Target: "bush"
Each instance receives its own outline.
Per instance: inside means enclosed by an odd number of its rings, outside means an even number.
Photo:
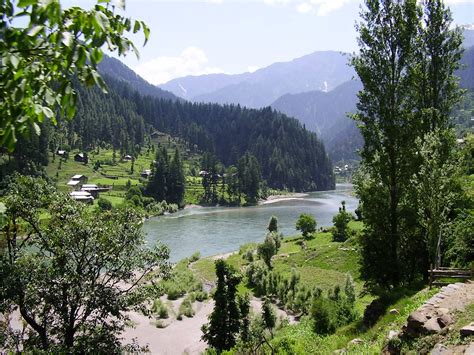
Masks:
[[[162,301],[158,298],[154,300],[152,308],[152,312],[158,315],[159,318],[168,318],[169,316],[168,309],[165,304],[164,305]]]
[[[112,210],[112,203],[108,200],[104,198],[99,198],[98,201],[98,206],[101,211],[105,211]]]
[[[323,298],[317,298],[313,303],[311,310],[311,315],[313,319],[314,323],[314,331],[319,334],[323,335],[330,334],[334,332],[336,328],[335,313],[334,304],[330,300]]]
[[[316,225],[317,225],[316,221],[313,216],[312,216],[308,214],[301,214],[296,223],[296,229],[301,231],[303,236],[305,239],[309,239],[311,236],[316,230]]]
[[[169,284],[165,291],[169,300],[175,300],[182,296],[186,293],[184,289],[175,284],[171,284],[170,286]]]
[[[189,258],[189,262],[195,262],[199,260],[201,256],[199,251],[197,252],[196,252]]]
[[[208,298],[208,294],[204,291],[199,291],[195,293],[195,300],[200,301],[198,302],[202,302],[204,301]]]
[[[184,315],[189,318],[193,317],[195,313],[192,307],[192,303],[190,298],[188,297],[186,297],[181,304],[179,308],[178,318],[180,314],[181,315]]]

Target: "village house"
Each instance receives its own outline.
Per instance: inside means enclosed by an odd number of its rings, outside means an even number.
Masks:
[[[94,198],[89,192],[85,191],[72,191],[70,194],[71,198],[77,201],[87,203],[92,204],[94,200]]]
[[[146,170],[142,170],[144,171],[140,174],[142,178],[149,178],[151,175],[151,169],[144,169]]]
[[[86,184],[82,185],[81,191],[83,191],[87,192],[95,199],[99,197],[99,192],[100,190],[96,184]]]
[[[87,164],[88,162],[88,157],[86,153],[78,153],[74,156],[74,160],[77,162],[81,162]]]
[[[88,178],[84,175],[78,174],[76,175],[75,175],[68,181],[67,186],[77,191],[80,190],[83,185],[83,184],[87,183]]]

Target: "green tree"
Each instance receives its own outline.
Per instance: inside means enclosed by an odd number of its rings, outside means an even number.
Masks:
[[[236,343],[237,336],[240,330],[240,315],[237,297],[237,287],[241,278],[224,260],[220,259],[215,262],[217,281],[216,290],[213,297],[215,303],[213,312],[209,315],[209,323],[202,327],[203,334],[202,339],[219,352],[231,349]]]
[[[171,161],[169,169],[169,174],[167,194],[167,202],[176,204],[180,207],[184,207],[185,181],[185,177],[184,175],[183,166],[178,148],[176,148],[173,159]]]
[[[339,213],[333,217],[334,228],[332,232],[333,240],[337,242],[344,242],[348,237],[348,224],[353,218],[351,214],[346,211],[345,202],[346,201],[342,201],[339,209]]]
[[[278,232],[278,222],[277,217],[272,215],[269,221],[269,223],[267,229],[270,232]]]
[[[238,165],[238,173],[241,191],[245,194],[248,202],[252,203],[256,202],[259,196],[259,190],[261,179],[261,170],[258,161],[255,156],[248,152],[239,160]]]
[[[380,286],[388,288],[412,279],[426,268],[423,256],[426,252],[417,216],[417,198],[412,189],[412,178],[417,173],[420,163],[420,157],[416,149],[417,139],[423,139],[425,134],[437,127],[445,129],[448,123],[448,115],[459,96],[454,75],[460,53],[458,30],[450,30],[450,15],[441,0],[427,0],[418,5],[415,0],[399,1],[377,0],[366,0],[361,15],[362,20],[358,25],[360,54],[352,58],[352,63],[363,84],[363,89],[359,94],[358,112],[355,116],[365,143],[361,151],[362,159],[359,176],[356,180],[356,191],[360,199],[360,208],[366,225],[361,239],[362,251],[361,275],[366,281],[366,286]]]
[[[87,207],[72,200],[68,195],[57,192],[43,180],[26,177],[18,177],[10,186],[5,200],[7,220],[1,231],[7,247],[0,251],[0,312],[17,310],[31,331],[23,343],[24,351],[39,349],[49,352],[87,353],[92,352],[120,352],[119,334],[124,330],[128,317],[126,313],[133,309],[137,310],[143,305],[145,286],[141,281],[153,270],[159,270],[159,275],[166,275],[169,269],[167,248],[160,245],[150,248],[146,245],[141,228],[141,216],[132,210],[122,209],[105,213],[97,212],[91,213]],[[51,216],[45,221],[40,217],[46,209]]]
[[[112,210],[112,203],[108,200],[104,198],[99,198],[98,201],[98,206],[101,211],[107,211]]]
[[[298,219],[296,223],[296,229],[302,232],[302,234],[305,239],[309,239],[311,236],[316,230],[316,225],[317,225],[316,221],[314,217],[308,214],[301,214]]]
[[[459,199],[460,189],[458,183],[461,165],[455,149],[455,134],[447,130],[443,131],[437,128],[433,131],[425,135],[423,140],[417,140],[421,163],[418,173],[413,177],[412,182],[418,201],[418,219],[424,231],[424,242],[427,247],[430,264],[437,267],[441,266],[441,258],[442,236],[447,233],[451,219],[453,207]]]
[[[258,255],[262,258],[266,265],[271,269],[272,265],[271,260],[274,255],[276,255],[281,244],[281,239],[280,234],[273,232],[267,234],[263,243],[258,245],[257,250]]]
[[[19,134],[25,135],[31,130],[38,135],[40,134],[40,123],[47,119],[56,124],[55,110],[59,108],[63,115],[71,118],[74,114],[76,106],[76,94],[71,81],[74,76],[82,83],[88,85],[98,84],[105,92],[105,85],[96,69],[103,56],[102,46],[106,46],[109,51],[117,51],[119,55],[125,55],[130,49],[138,53],[131,40],[125,37],[126,32],[136,33],[143,29],[146,43],[149,33],[148,27],[142,21],[133,21],[118,14],[117,7],[124,9],[124,0],[114,5],[108,1],[99,1],[92,10],[85,10],[76,6],[63,9],[58,1],[21,0],[17,1],[5,0],[0,3],[0,36],[2,40],[0,44],[0,54],[2,59],[0,89],[2,98],[0,105],[2,116],[0,127],[0,146],[7,146],[10,150],[14,149]],[[28,23],[23,22],[26,17]]]
[[[152,176],[147,185],[146,190],[146,194],[154,198],[155,200],[160,202],[166,199],[168,192],[169,166],[169,160],[166,148],[164,147],[157,147],[155,161],[152,168]]]

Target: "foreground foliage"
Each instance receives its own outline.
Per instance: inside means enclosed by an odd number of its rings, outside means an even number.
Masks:
[[[55,109],[60,109],[62,113],[68,117],[72,117],[76,109],[76,94],[71,81],[74,76],[83,84],[91,85],[97,84],[105,91],[105,84],[96,69],[103,56],[102,46],[106,46],[111,51],[117,51],[119,55],[124,55],[131,49],[136,52],[135,45],[124,35],[128,32],[136,33],[142,29],[147,41],[149,32],[148,28],[142,21],[133,21],[120,15],[116,10],[116,5],[112,5],[107,1],[99,1],[92,10],[87,11],[75,6],[67,9],[62,8],[59,1],[20,0],[16,1],[7,0],[0,3],[0,38],[0,55],[2,59],[0,89],[2,98],[0,108],[3,115],[0,126],[0,146],[7,146],[10,150],[14,150],[18,134],[25,134],[31,130],[39,136],[41,129],[39,123],[46,119],[56,123]],[[22,17],[27,19],[26,27],[21,24]],[[119,6],[123,8],[125,2],[119,2]]]
[[[30,330],[26,335],[7,327],[9,343],[2,345],[8,348],[18,343],[25,349],[40,349],[50,352],[87,352],[91,351],[108,352],[118,352],[121,346],[118,338],[128,318],[126,311],[142,308],[145,295],[143,280],[153,269],[162,276],[168,273],[168,249],[160,245],[150,249],[145,245],[141,227],[141,216],[128,209],[92,213],[82,205],[72,200],[66,195],[57,192],[44,181],[26,177],[19,177],[10,185],[8,194],[5,198],[6,220],[1,235],[2,245],[0,259],[0,311],[5,314],[18,310]],[[39,218],[44,211],[48,211],[50,217],[46,221]]]
[[[450,27],[452,21],[450,12],[441,0],[427,0],[420,3],[414,0],[402,1],[367,0],[361,14],[362,21],[358,24],[360,54],[353,58],[352,63],[363,84],[363,89],[359,94],[358,112],[356,116],[364,141],[360,174],[356,182],[356,191],[360,200],[365,229],[361,242],[363,252],[361,272],[367,286],[375,291],[396,287],[410,282],[426,273],[431,263],[439,266],[442,250],[437,246],[441,231],[456,215],[455,207],[459,199],[454,196],[457,176],[447,163],[455,163],[453,139],[447,139],[450,123],[450,113],[454,105],[459,101],[461,93],[454,72],[459,66],[462,38],[459,29]],[[436,190],[434,183],[442,185],[442,191]],[[450,170],[452,174],[445,174],[445,170]]]

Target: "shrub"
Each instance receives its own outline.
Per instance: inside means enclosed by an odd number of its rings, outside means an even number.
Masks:
[[[305,239],[309,239],[311,236],[316,230],[316,225],[317,225],[316,221],[313,216],[312,216],[308,214],[301,214],[296,223],[296,229],[301,231],[303,236]]]
[[[165,304],[164,305],[162,301],[158,298],[154,300],[152,308],[152,312],[158,315],[159,318],[168,318],[169,316],[168,309]]]
[[[314,331],[319,334],[323,335],[330,334],[334,332],[336,328],[336,322],[334,318],[335,314],[334,305],[330,300],[323,298],[317,298],[313,303],[311,310],[311,315],[314,322]]]
[[[98,201],[98,206],[101,211],[113,210],[112,209],[112,203],[108,200],[104,198],[99,198]]]
[[[197,252],[196,252],[189,258],[189,262],[195,262],[199,260],[201,256],[199,251]]]
[[[193,317],[195,313],[192,307],[192,303],[190,298],[188,297],[186,297],[181,304],[179,308],[179,315],[184,315],[189,318]]]
[[[198,302],[202,302],[208,298],[208,294],[204,291],[197,291],[199,292],[195,292],[195,300],[200,301]]]
[[[165,291],[169,300],[175,300],[184,295],[185,294],[185,290],[175,284],[169,284]]]

